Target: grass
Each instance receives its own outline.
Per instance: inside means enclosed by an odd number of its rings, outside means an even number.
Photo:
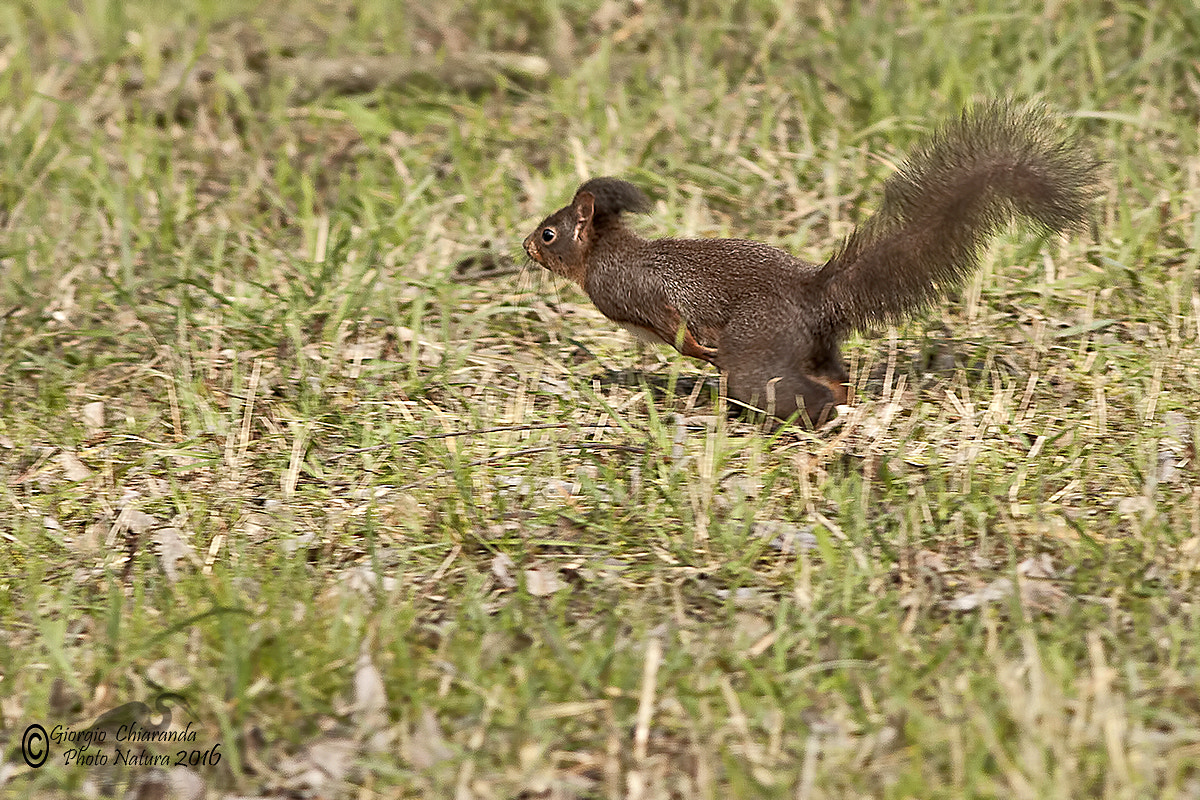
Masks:
[[[0,9],[0,624],[0,784],[8,796],[69,797],[125,792],[146,770],[65,765],[62,745],[40,770],[21,762],[20,737],[31,722],[83,729],[108,708],[170,690],[185,697],[197,749],[224,756],[172,777],[198,780],[212,796],[567,797],[1187,798],[1200,793],[1200,492],[1194,446],[1198,430],[1200,13],[1186,4],[680,3],[471,3],[440,10],[387,2],[177,3],[23,0]],[[708,373],[674,353],[636,348],[576,291],[530,268],[480,279],[461,268],[482,252],[520,260],[518,241],[587,175],[620,174],[642,183],[659,202],[642,224],[650,235],[751,236],[819,260],[875,206],[882,181],[921,135],[967,103],[1005,95],[1036,98],[1070,119],[1109,164],[1093,230],[1062,243],[1008,232],[988,250],[978,277],[929,315],[849,342],[857,410],[828,430],[767,433],[721,414],[707,387],[661,396],[610,371],[654,376],[686,388]],[[251,92],[236,77],[257,56],[445,53],[495,49],[544,54],[558,70],[546,83],[462,94],[428,84],[289,105],[286,70]],[[208,71],[192,92],[178,80],[191,67]]]

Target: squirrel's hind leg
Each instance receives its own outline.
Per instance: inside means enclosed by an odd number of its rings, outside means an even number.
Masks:
[[[802,423],[817,427],[832,418],[835,406],[846,402],[848,377],[835,343],[820,347],[810,331],[796,329],[795,318],[788,315],[745,316],[730,324],[722,334],[717,365],[727,374],[728,396],[733,400],[784,420],[801,411]]]
[[[736,367],[727,371],[729,398],[752,411],[764,412],[770,416],[786,420],[802,410],[798,421],[809,427],[818,427],[832,418],[837,401],[834,391],[828,386],[801,373],[795,372],[773,375],[753,369],[740,369]]]

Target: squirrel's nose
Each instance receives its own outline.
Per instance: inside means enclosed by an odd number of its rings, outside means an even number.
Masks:
[[[529,235],[523,242],[523,248],[532,260],[541,264],[541,259],[537,256],[536,248],[533,241],[533,235]]]

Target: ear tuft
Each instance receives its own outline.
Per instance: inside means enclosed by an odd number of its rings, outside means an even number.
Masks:
[[[624,212],[643,213],[650,211],[652,206],[646,195],[635,185],[627,181],[610,177],[591,178],[580,186],[576,196],[587,192],[593,196],[595,213],[597,217],[617,216]]]

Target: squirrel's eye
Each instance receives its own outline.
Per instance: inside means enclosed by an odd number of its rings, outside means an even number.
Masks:
[[[542,232],[541,237],[542,241],[547,244],[552,243],[556,237],[556,233],[554,229],[550,228],[545,228]]]

